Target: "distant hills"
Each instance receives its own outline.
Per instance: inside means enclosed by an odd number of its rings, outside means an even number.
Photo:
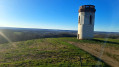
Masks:
[[[53,29],[44,29],[32,28],[21,28],[9,27],[0,27],[0,29],[5,29],[18,30],[35,30],[33,31],[38,30],[36,31],[40,30],[39,31],[45,30],[43,31],[69,31],[72,32],[70,31],[74,32],[78,32],[75,30],[65,30]]]
[[[77,30],[65,30],[51,29],[42,29],[28,28],[21,28],[7,27],[0,27],[0,32],[1,32],[6,36],[0,35],[0,43],[6,43],[9,41],[7,40],[6,39],[7,36],[7,39],[11,40],[13,42],[19,41],[23,41],[35,39],[44,38],[52,38],[67,37],[73,37],[77,38]],[[119,32],[105,32],[95,31],[94,34],[94,38],[106,38],[119,39]]]
[[[52,32],[68,32],[77,33],[77,30],[66,30],[54,29],[44,29],[32,28],[21,28],[9,27],[0,27],[0,29],[4,29],[15,30],[20,30],[18,31],[22,30],[33,31],[42,31],[47,32],[45,31],[49,32],[47,31]],[[96,34],[119,34],[119,32],[110,32],[98,31],[93,32]]]

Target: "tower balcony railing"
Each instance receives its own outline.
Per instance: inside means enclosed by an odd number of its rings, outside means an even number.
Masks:
[[[84,5],[80,7],[79,12],[95,12],[96,10],[94,5]]]

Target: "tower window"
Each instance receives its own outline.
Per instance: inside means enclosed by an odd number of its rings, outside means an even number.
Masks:
[[[80,22],[80,15],[79,17],[79,24]]]
[[[92,16],[90,14],[90,24],[92,24]]]

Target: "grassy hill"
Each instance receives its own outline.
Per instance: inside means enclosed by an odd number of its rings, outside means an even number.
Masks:
[[[84,66],[86,67],[97,66],[99,65],[104,67],[108,66],[109,67],[108,65],[101,60],[90,54],[74,45],[69,43],[69,42],[82,43],[101,43],[100,41],[98,42],[94,40],[78,40],[75,38],[69,37],[71,38],[48,38],[38,39],[23,41],[16,42],[3,44],[0,44],[0,67],[47,67],[45,66],[50,67],[77,67]]]

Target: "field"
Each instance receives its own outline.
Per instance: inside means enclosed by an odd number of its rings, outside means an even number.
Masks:
[[[81,49],[84,50],[89,53],[101,59],[106,63],[113,67],[118,67],[119,65],[119,39],[104,38],[95,38],[92,40],[83,40],[77,41],[79,40],[75,41],[77,40],[73,41],[71,41],[68,43],[75,45]]]
[[[46,38],[38,39],[23,41],[16,42],[3,44],[0,44],[0,67],[82,67],[80,66],[85,67],[83,66],[88,67],[100,66],[107,67],[107,66],[109,67],[109,65],[102,60],[98,58],[94,55],[90,53],[83,50],[75,45],[76,44],[98,44],[102,43],[102,41],[90,40],[78,40],[75,38],[71,37],[67,38],[69,37],[65,38]],[[110,44],[109,46],[113,45],[109,43]],[[117,48],[115,46],[113,47]],[[117,44],[113,44],[115,45]]]

